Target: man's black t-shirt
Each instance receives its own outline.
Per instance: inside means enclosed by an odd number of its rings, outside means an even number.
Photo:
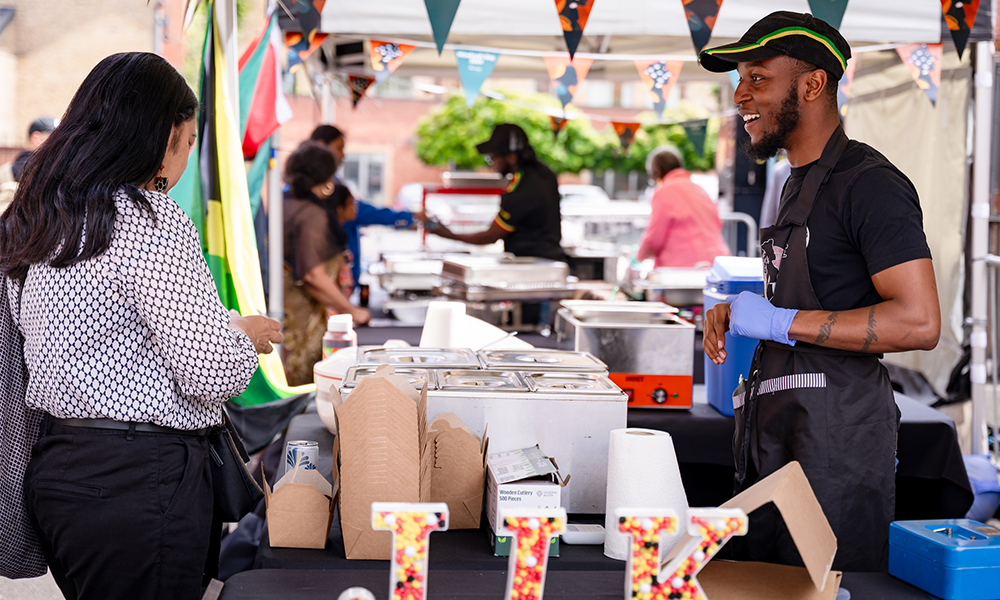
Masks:
[[[852,140],[819,193],[807,222],[807,257],[812,285],[823,310],[846,310],[873,305],[882,301],[871,280],[873,275],[888,268],[913,260],[932,257],[922,228],[922,216],[916,191],[911,182],[877,151],[862,143]],[[797,197],[810,164],[792,170],[782,195],[781,205]]]
[[[556,175],[545,166],[539,163],[526,164],[516,175],[501,198],[500,212],[494,221],[508,233],[504,240],[505,250],[517,256],[539,257],[554,260],[566,260],[566,256],[561,247],[561,218],[559,206],[560,199]]]

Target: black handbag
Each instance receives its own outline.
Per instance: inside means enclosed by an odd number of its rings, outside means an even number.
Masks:
[[[215,510],[224,522],[238,522],[247,514],[252,511],[264,496],[262,489],[252,477],[247,465],[249,458],[239,434],[233,425],[224,407],[222,413],[223,421],[221,425],[214,426],[209,434],[209,450],[212,468]]]

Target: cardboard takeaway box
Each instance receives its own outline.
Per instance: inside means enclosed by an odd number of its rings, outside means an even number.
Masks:
[[[772,501],[780,513],[802,558],[805,568],[754,562],[710,561],[698,576],[707,597],[714,599],[737,600],[833,600],[837,597],[842,573],[831,569],[837,547],[837,541],[799,463],[792,462],[725,503],[719,508],[740,508],[747,514]],[[686,534],[678,542],[664,563],[683,551],[691,537]]]
[[[316,469],[294,469],[285,473],[276,483],[273,490],[263,478],[270,546],[275,547],[306,548],[323,549],[326,544],[333,516],[333,508],[336,502],[336,488]]]
[[[486,445],[485,435],[482,441],[454,414],[440,414],[428,425],[426,415],[426,387],[419,393],[388,365],[381,365],[374,375],[363,379],[344,402],[335,389],[331,393],[336,413],[338,433],[334,443],[335,476],[339,475],[341,525],[347,559],[390,559],[392,536],[390,531],[374,531],[371,526],[371,502],[446,502],[450,513],[449,529],[479,528],[482,508]]]

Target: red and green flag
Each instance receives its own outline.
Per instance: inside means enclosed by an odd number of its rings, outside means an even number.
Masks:
[[[245,159],[253,159],[262,144],[282,125],[292,119],[292,110],[282,90],[282,73],[280,61],[282,39],[276,15],[273,11],[267,21],[240,59],[238,67],[240,75],[240,123],[243,134],[242,148]]]
[[[199,141],[190,156],[187,170],[170,194],[195,223],[201,236],[203,251],[223,305],[244,315],[266,314],[260,262],[242,149],[239,115],[234,113],[230,99],[240,90],[231,90],[225,78],[227,62],[237,57],[226,57],[221,41],[225,26],[216,16],[215,3],[210,3],[200,77],[199,95],[203,107],[199,115]],[[274,353],[260,356],[260,367],[253,377],[246,391],[233,401],[246,406],[257,405],[309,391],[313,386],[290,387],[287,383],[280,357]]]

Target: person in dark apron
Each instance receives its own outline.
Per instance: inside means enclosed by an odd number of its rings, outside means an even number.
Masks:
[[[781,198],[775,225],[760,230],[765,296],[744,292],[706,313],[704,347],[707,356],[719,365],[725,360],[724,332],[760,339],[747,380],[734,391],[736,484],[737,494],[791,461],[799,461],[839,542],[833,568],[848,571],[875,571],[887,568],[888,532],[895,505],[895,451],[899,414],[885,368],[878,362],[883,352],[934,348],[940,332],[940,316],[934,275],[915,188],[889,161],[872,148],[847,138],[840,124],[835,92],[851,50],[837,29],[807,14],[777,11],[752,26],[739,42],[703,51],[699,61],[708,70],[722,72],[737,68],[741,78],[734,95],[751,140],[745,152],[758,161],[785,148],[793,170]],[[776,509],[767,506],[752,514],[748,535],[737,542],[736,554],[748,559],[802,565],[801,559]]]

